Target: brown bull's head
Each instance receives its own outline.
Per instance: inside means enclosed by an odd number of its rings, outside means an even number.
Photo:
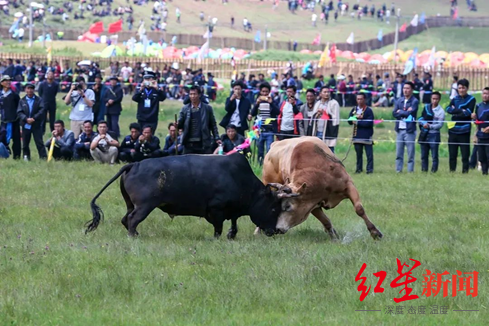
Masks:
[[[298,186],[288,182],[290,180],[286,180],[286,185],[278,184],[269,184],[277,188],[277,192],[276,196],[282,200],[281,205],[282,211],[278,219],[276,228],[278,233],[285,233],[291,228],[301,223],[305,220],[312,209],[305,199],[303,195],[307,188],[307,184],[303,183]]]

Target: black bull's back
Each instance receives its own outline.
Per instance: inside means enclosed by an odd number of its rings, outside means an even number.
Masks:
[[[95,230],[103,216],[101,209],[94,202],[107,187],[121,175],[121,192],[126,202],[127,212],[121,222],[128,230],[130,235],[137,235],[136,227],[141,222],[157,207],[172,216],[177,215],[190,215],[204,217],[215,227],[215,235],[219,236],[222,231],[222,224],[225,219],[232,219],[232,226],[227,236],[233,238],[237,232],[236,221],[238,217],[249,214],[256,225],[262,225],[273,233],[280,208],[280,203],[269,188],[264,186],[254,174],[245,157],[239,153],[227,156],[209,155],[188,155],[151,159],[124,166],[105,186],[94,198],[91,203],[93,218],[88,227],[86,232]]]

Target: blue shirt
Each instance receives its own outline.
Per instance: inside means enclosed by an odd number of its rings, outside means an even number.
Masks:
[[[34,96],[31,98],[27,96],[26,95],[26,100],[29,107],[29,118],[33,117],[32,116],[33,105],[35,100],[35,96]],[[27,123],[24,126],[25,129],[31,129],[32,127],[33,126]]]

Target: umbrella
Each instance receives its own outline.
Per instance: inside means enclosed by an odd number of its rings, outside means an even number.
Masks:
[[[91,61],[89,60],[83,60],[79,62],[78,61],[77,66],[86,66],[84,65],[88,66],[91,65]]]
[[[18,12],[14,14],[14,17],[17,18],[23,17],[25,15],[21,12]]]

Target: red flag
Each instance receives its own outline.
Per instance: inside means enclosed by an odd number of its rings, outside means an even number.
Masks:
[[[116,33],[122,31],[122,20],[118,20],[117,22],[110,24],[109,23],[108,29],[108,33]]]
[[[406,32],[407,26],[407,24],[405,23],[400,27],[399,32]]]
[[[336,57],[336,46],[337,45],[333,44],[330,50],[329,57],[330,55],[330,60],[332,63],[336,63],[337,62]]]
[[[93,34],[99,34],[103,32],[104,31],[104,27],[103,22],[99,21],[101,22],[97,22],[91,25],[89,29],[89,32]]]
[[[324,109],[322,113],[321,119],[325,120],[329,120],[330,118],[330,117]]]
[[[321,34],[318,34],[315,38],[312,43],[312,45],[319,45],[321,41]]]

